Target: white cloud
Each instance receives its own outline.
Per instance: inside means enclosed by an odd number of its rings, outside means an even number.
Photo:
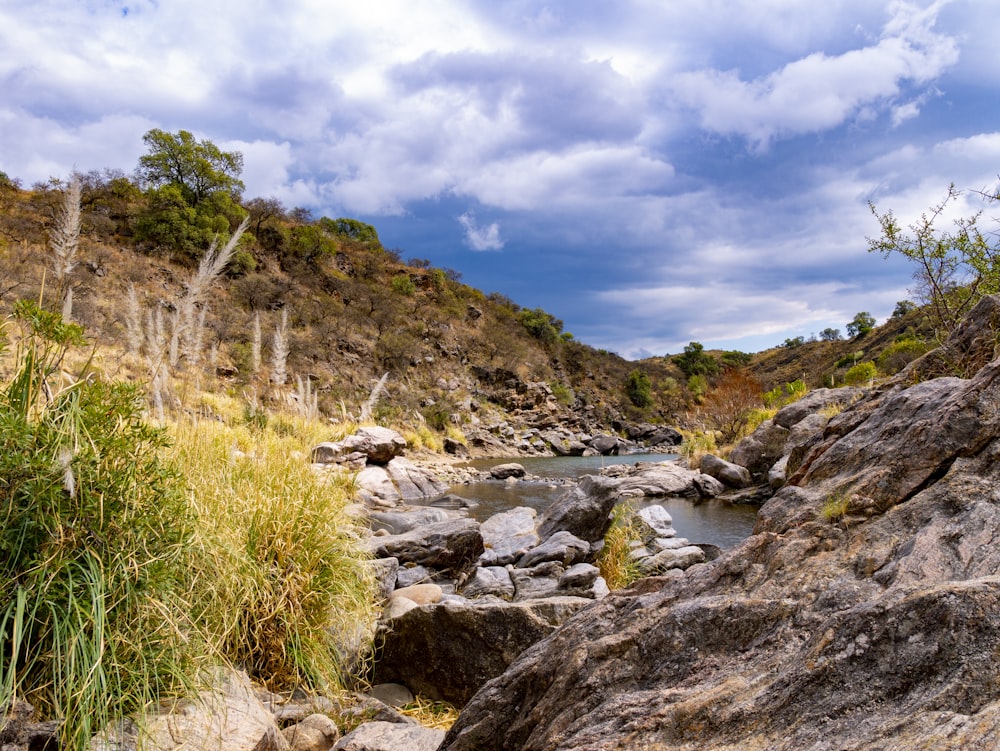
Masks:
[[[471,249],[477,251],[492,251],[501,250],[504,246],[504,242],[501,238],[499,223],[494,222],[484,226],[477,225],[474,214],[467,211],[458,218],[459,223],[464,227],[466,242]]]

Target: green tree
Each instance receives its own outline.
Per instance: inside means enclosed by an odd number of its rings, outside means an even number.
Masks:
[[[548,342],[557,340],[563,328],[563,322],[540,308],[536,308],[532,310],[525,309],[518,312],[518,320],[533,337]]]
[[[645,408],[651,406],[653,402],[652,393],[652,385],[648,375],[639,369],[635,369],[629,375],[626,382],[626,394],[634,406],[641,408]]]
[[[895,318],[903,316],[911,312],[917,308],[917,306],[913,301],[907,300],[900,301],[897,301],[891,317]]]
[[[684,347],[683,354],[674,357],[673,361],[689,378],[694,375],[715,375],[719,369],[718,362],[712,356],[705,353],[703,345],[698,342],[691,342]]]
[[[171,185],[177,186],[185,200],[190,206],[196,206],[213,194],[222,191],[237,200],[245,186],[239,178],[243,168],[243,155],[238,151],[224,152],[209,140],[198,141],[190,132],[182,130],[175,134],[158,129],[152,129],[142,137],[150,152],[140,158],[138,172],[142,181],[152,187]]]
[[[842,340],[840,330],[831,327],[825,329],[820,332],[820,340],[829,342]]]
[[[871,314],[865,311],[856,314],[853,320],[847,324],[846,328],[849,336],[853,338],[859,338],[871,332],[874,328],[875,320]]]
[[[373,226],[352,218],[339,218],[335,220],[323,216],[318,222],[321,227],[332,234],[364,244],[370,247],[382,247],[376,230]]]
[[[954,230],[941,230],[937,225],[950,205],[958,201],[961,194],[952,184],[943,200],[932,207],[906,229],[902,228],[891,211],[880,214],[873,203],[869,206],[880,227],[881,237],[868,239],[870,252],[879,252],[885,257],[899,254],[915,263],[916,298],[918,302],[927,305],[929,314],[940,335],[947,334],[959,324],[969,310],[985,295],[1000,292],[1000,248],[995,238],[988,240],[977,225],[983,211],[953,221]],[[986,197],[995,201],[996,195]]]

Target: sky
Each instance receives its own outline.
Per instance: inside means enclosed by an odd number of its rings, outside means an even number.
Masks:
[[[185,130],[244,156],[245,197],[271,197],[319,216],[358,218],[376,226],[384,246],[459,272],[466,284],[554,314],[579,341],[633,358],[680,352],[688,342],[752,353],[834,327],[842,332],[860,310],[883,322],[914,287],[909,262],[869,252],[868,239],[879,234],[868,202],[908,223],[943,198],[950,183],[963,191],[955,216],[985,208],[977,191],[994,187],[1000,174],[1000,67],[995,63],[1000,20],[994,0],[554,0],[372,0],[362,3],[337,0],[61,0],[0,0],[0,169],[26,186],[78,170],[135,170],[149,129]]]

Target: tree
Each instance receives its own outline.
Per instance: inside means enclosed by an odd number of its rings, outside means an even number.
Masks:
[[[875,320],[870,313],[863,311],[856,314],[853,320],[847,324],[846,328],[849,336],[853,338],[859,338],[871,332],[874,328]]]
[[[728,369],[707,393],[700,410],[708,427],[721,432],[723,441],[728,443],[740,437],[745,430],[754,412],[763,406],[762,385],[744,370],[738,369]]]
[[[913,301],[907,300],[900,301],[897,301],[891,317],[894,318],[901,317],[911,312],[917,308],[917,306]]]
[[[830,342],[834,341],[838,341],[842,339],[842,337],[839,329],[831,328],[827,328],[820,332],[820,336],[821,340]]]
[[[179,188],[186,202],[191,206],[196,206],[214,193],[223,192],[237,200],[245,185],[239,178],[243,168],[243,155],[238,151],[224,152],[209,140],[197,141],[190,132],[182,130],[175,134],[158,129],[152,129],[142,137],[150,152],[140,158],[138,172],[141,180],[152,187],[174,185]]]
[[[715,375],[720,368],[715,358],[705,352],[702,344],[698,342],[691,342],[684,347],[683,354],[674,357],[673,362],[689,377],[696,375]]]
[[[648,375],[639,369],[635,369],[629,374],[626,384],[626,393],[633,405],[640,408],[645,408],[651,406],[653,401],[652,394],[652,385]]]
[[[879,213],[873,203],[869,206],[881,229],[881,237],[868,239],[870,252],[880,252],[885,258],[898,253],[915,263],[914,279],[917,285],[914,291],[919,303],[926,304],[939,335],[947,334],[959,324],[966,314],[983,296],[1000,291],[1000,248],[995,241],[989,242],[977,226],[982,210],[970,216],[954,220],[954,231],[941,230],[936,225],[953,203],[957,202],[961,194],[952,184],[943,200],[931,208],[905,230],[901,228],[892,212]],[[996,195],[986,195],[987,200],[996,200]]]

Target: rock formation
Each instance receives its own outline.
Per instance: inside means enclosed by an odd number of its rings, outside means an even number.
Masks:
[[[1000,559],[1000,462],[1000,360],[993,360],[1000,298],[987,298],[945,346],[912,363],[900,375],[832,417],[773,497],[762,507],[754,534],[730,553],[671,578],[648,579],[591,605],[523,654],[502,675],[486,684],[471,700],[441,746],[442,750],[752,749],[993,749],[1000,738]],[[770,466],[781,460],[768,444]],[[787,432],[795,428],[775,420],[773,426]],[[751,471],[768,472],[763,461]]]

